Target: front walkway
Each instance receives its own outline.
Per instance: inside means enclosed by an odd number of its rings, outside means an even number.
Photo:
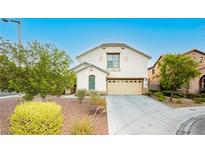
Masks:
[[[176,134],[176,132],[179,128],[182,123],[188,119],[205,113],[205,107],[196,107],[182,108],[174,109],[167,106],[163,104],[148,97],[140,95],[136,96],[132,95],[128,96],[106,96],[107,101],[108,123],[109,134],[126,134],[124,135],[139,134],[147,135],[154,134]]]

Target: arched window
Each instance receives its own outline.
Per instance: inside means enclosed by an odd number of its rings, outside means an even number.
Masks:
[[[89,90],[95,90],[95,76],[93,75],[89,75]]]
[[[205,90],[205,75],[204,75],[200,78],[199,82],[200,92],[204,92]]]

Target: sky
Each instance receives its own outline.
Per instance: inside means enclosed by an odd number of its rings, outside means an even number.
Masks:
[[[86,18],[82,19],[68,18],[23,18],[22,20],[22,43],[24,44],[33,40],[37,40],[43,43],[53,43],[57,48],[65,50],[72,59],[74,63],[70,66],[75,66],[77,63],[76,58],[79,54],[103,43],[125,43],[130,46],[151,56],[152,58],[149,63],[149,66],[153,65],[160,55],[167,53],[175,53],[184,52],[193,49],[197,49],[205,52],[205,18],[201,19],[194,19],[188,18],[184,19],[176,18],[178,19],[170,18],[124,18],[126,19],[118,18]],[[13,42],[18,42],[17,31],[17,25],[14,23],[7,23],[0,21],[0,36]]]

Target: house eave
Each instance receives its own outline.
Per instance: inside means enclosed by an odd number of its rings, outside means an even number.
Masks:
[[[87,63],[87,62],[84,63],[90,64],[77,71],[74,71],[77,73],[82,71],[90,67],[92,67],[96,68],[96,69],[101,71],[102,72],[107,73],[105,74],[109,74],[109,72],[107,72],[107,71],[100,68],[95,65]],[[76,68],[80,66],[82,64],[78,64],[80,65],[76,66]]]
[[[92,51],[101,47],[101,48],[112,47],[120,47],[124,49],[125,47],[130,49],[150,59],[151,59],[151,56],[148,55],[134,48],[127,45],[128,44],[120,43],[105,43],[103,44],[102,44],[96,47],[92,48],[89,50],[83,53],[76,57],[77,60],[81,57]]]

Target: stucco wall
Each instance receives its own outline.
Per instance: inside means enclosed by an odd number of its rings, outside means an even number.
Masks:
[[[160,69],[158,63],[152,68],[148,69],[148,73],[149,87],[151,89],[160,89],[160,82],[159,84],[160,80],[160,76],[159,78],[160,73]],[[154,75],[152,72],[153,68],[154,70]],[[161,60],[162,59],[158,60],[161,61]]]
[[[95,90],[105,92],[106,90],[106,73],[104,73],[93,67],[88,67],[88,68],[81,71],[77,73],[77,88],[80,89],[87,89],[88,91],[89,84],[88,79],[89,81],[89,75],[95,75]]]
[[[87,62],[95,65],[105,70],[109,71],[109,77],[118,78],[147,78],[148,74],[147,73],[147,67],[149,59],[149,58],[128,48],[125,47],[123,50],[121,47],[107,47],[104,49],[100,47],[78,58],[78,60],[80,63]],[[118,70],[107,70],[107,54],[105,53],[120,53],[120,69]]]
[[[196,78],[195,79],[190,81],[189,86],[189,92],[192,93],[199,93],[200,91],[200,86],[199,82],[201,77],[205,75],[205,68],[204,68],[200,70],[201,74],[201,75]]]
[[[204,69],[205,65],[205,55],[195,51],[188,53],[187,55],[193,58],[197,61],[199,61],[202,56],[203,60],[202,63],[199,64],[199,70],[201,73],[201,75],[196,78],[195,79],[190,81],[189,88],[189,92],[192,93],[198,93],[200,92],[200,88],[199,81],[202,76],[205,75],[205,67]]]

